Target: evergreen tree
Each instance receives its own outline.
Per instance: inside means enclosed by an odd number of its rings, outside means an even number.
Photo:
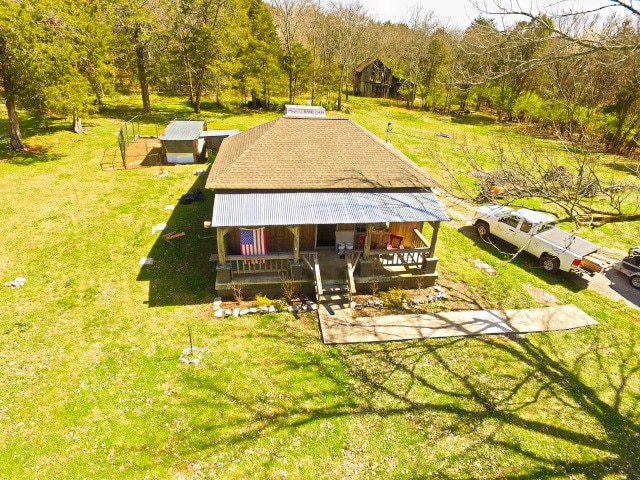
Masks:
[[[249,92],[251,94],[253,105],[270,104],[274,81],[280,72],[280,66],[278,60],[281,55],[281,50],[273,20],[269,12],[261,0],[248,0],[248,8],[247,12],[249,25],[248,37],[238,56],[238,65],[235,76],[239,90],[246,103]]]
[[[150,80],[153,76],[153,66],[157,61],[157,54],[163,47],[159,43],[165,33],[159,28],[160,24],[159,19],[166,12],[167,7],[162,0],[115,0],[113,4],[115,19],[113,26],[114,31],[119,38],[117,42],[118,47],[117,56],[127,70],[135,72],[140,89],[143,111],[147,113],[151,111],[150,90]]]
[[[176,40],[181,42],[184,54],[183,61],[188,62],[187,71],[189,72],[192,91],[193,108],[196,113],[200,113],[202,97],[208,87],[215,89],[217,101],[227,78],[238,65],[236,61],[239,52],[247,42],[247,13],[245,5],[239,0],[179,0],[176,15],[176,31],[180,31],[180,36]]]
[[[9,120],[9,148],[13,151],[21,151],[26,149],[22,140],[17,109],[17,101],[25,87],[24,80],[28,78],[28,51],[30,43],[29,38],[30,16],[23,5],[19,5],[12,2],[1,2],[0,7],[0,88],[3,96]]]

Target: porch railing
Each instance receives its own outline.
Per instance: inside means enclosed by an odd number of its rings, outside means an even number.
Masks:
[[[418,230],[414,230],[410,248],[398,249],[391,250],[387,249],[381,250],[382,249],[371,250],[370,255],[373,261],[374,267],[399,266],[403,266],[409,268],[422,268],[428,257],[430,248],[429,244],[422,234]]]
[[[411,248],[424,248],[429,249],[430,247],[429,243],[421,233],[418,229],[414,229],[413,233],[414,233],[411,244]]]
[[[323,288],[319,262],[318,261],[318,256],[316,252],[300,252],[300,257],[312,272],[314,279],[316,295],[316,299],[319,301],[320,297],[324,292]]]
[[[289,271],[290,267],[290,263],[294,258],[292,254],[285,254],[279,253],[277,254],[271,254],[250,256],[244,255],[227,255],[227,261],[231,263],[232,271],[235,274],[270,273],[276,273]]]
[[[396,266],[421,267],[425,259],[428,255],[428,249],[401,249],[399,250],[373,250],[369,253],[375,266]]]

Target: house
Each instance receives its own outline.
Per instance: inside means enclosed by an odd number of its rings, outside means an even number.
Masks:
[[[202,120],[175,120],[168,125],[160,139],[162,146],[165,159],[169,163],[196,163],[199,161],[203,161],[206,154],[205,142],[200,133],[207,130],[206,122]]]
[[[366,61],[357,66],[354,71],[354,91],[355,95],[370,97],[394,98],[399,96],[399,89],[403,84],[403,80],[393,75],[391,69],[383,64],[383,62],[378,59]]]
[[[222,295],[229,295],[234,288],[241,288],[246,295],[280,293],[283,286],[294,284],[299,291],[322,293],[327,284],[349,285],[351,292],[396,286],[433,285],[437,276],[435,250],[440,223],[449,219],[431,190],[433,181],[422,169],[396,149],[348,118],[326,117],[320,107],[288,107],[284,116],[224,140],[207,179],[206,187],[215,191],[211,226],[216,228],[217,247],[216,290]],[[316,109],[323,115],[305,113],[304,109]],[[428,239],[422,233],[426,224],[430,225]]]

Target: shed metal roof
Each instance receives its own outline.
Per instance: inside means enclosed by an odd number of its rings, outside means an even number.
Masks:
[[[322,224],[347,223],[365,224],[370,223],[399,222],[449,221],[443,208],[431,191],[400,192],[380,191],[299,191],[289,192],[215,193],[212,222],[212,227]]]
[[[192,120],[188,120],[184,121],[175,121],[169,124],[160,138],[161,141],[184,140],[193,140],[198,139],[200,134],[204,127],[206,121]]]
[[[211,137],[227,137],[235,135],[240,133],[240,130],[236,129],[232,129],[230,130],[208,130],[200,132],[199,136],[200,138]]]

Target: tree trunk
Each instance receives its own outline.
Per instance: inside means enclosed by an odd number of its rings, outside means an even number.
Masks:
[[[9,132],[10,136],[9,143],[9,147],[11,151],[25,151],[26,149],[21,137],[19,122],[15,100],[15,85],[8,64],[8,58],[9,54],[7,50],[5,39],[0,34],[0,75],[2,78],[2,82],[9,123]]]
[[[9,131],[10,135],[9,146],[11,151],[25,151],[26,148],[22,140],[14,95],[10,93],[7,93],[5,103],[7,110],[9,121]],[[6,89],[7,82],[5,77],[4,85]]]
[[[289,67],[289,103],[292,104],[294,103],[294,77],[293,68]]]
[[[82,125],[81,118],[74,114],[73,116],[72,127],[72,131],[75,133],[81,133],[82,131]]]
[[[348,72],[345,68],[345,101],[348,102],[349,100],[349,82],[348,80],[349,78]]]
[[[337,102],[337,110],[341,112],[342,106],[342,90],[344,79],[344,68],[342,68],[340,72],[339,83],[338,93]]]
[[[316,80],[317,74],[317,64],[316,66],[317,58],[315,35],[314,34],[313,41],[313,59],[312,57],[313,63],[312,79],[311,90],[311,105],[315,105]]]
[[[188,59],[185,54],[185,69],[187,74],[189,89],[189,102],[193,107],[194,102],[194,98],[193,83],[190,65],[188,61]]]
[[[151,106],[149,94],[149,88],[146,71],[145,50],[145,46],[139,43],[136,47],[136,55],[138,75],[139,84],[140,84],[143,107],[143,111],[147,113],[151,112]]]
[[[202,87],[199,85],[197,85],[195,91],[195,97],[193,106],[195,114],[196,113],[200,113],[201,109],[201,97]]]
[[[82,122],[80,117],[74,114],[72,122],[72,131],[75,133],[82,133]]]

